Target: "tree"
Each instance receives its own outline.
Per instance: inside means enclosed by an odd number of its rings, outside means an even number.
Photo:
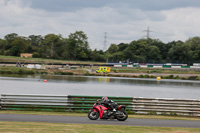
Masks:
[[[124,57],[123,53],[121,52],[117,52],[113,54],[110,56],[110,58],[118,61],[121,60],[126,60]]]
[[[103,50],[99,50],[99,51],[95,49],[94,51],[91,51],[91,59],[94,61],[100,61],[105,62],[106,60],[106,56],[105,58]]]
[[[14,33],[12,33],[7,35],[3,38],[7,41],[9,42],[7,43],[11,43],[15,38],[19,37],[18,34]]]
[[[111,44],[107,51],[111,54],[113,54],[117,52],[118,52],[119,49],[117,45],[115,44]]]
[[[123,52],[128,46],[129,44],[124,43],[120,43],[118,46],[119,49],[117,50]]]
[[[80,59],[87,60],[88,58],[89,47],[87,39],[88,39],[86,34],[82,31],[76,31],[75,33],[71,33],[69,36],[68,41],[68,47],[70,51],[70,59]]]
[[[30,44],[26,38],[22,37],[16,37],[18,38],[14,38],[14,39],[11,43],[11,48],[9,50],[8,54],[12,56],[19,56],[21,52],[22,53],[27,52],[27,49]]]
[[[126,59],[139,60],[143,61],[146,60],[147,43],[146,40],[141,40],[143,39],[136,41],[132,41],[129,45],[124,51],[126,58]]]
[[[12,33],[7,35],[3,38],[7,41],[5,48],[5,50],[7,50],[11,48],[12,47],[11,42],[12,44],[12,40],[13,42],[15,38],[19,37],[18,34],[14,33]]]
[[[162,56],[163,59],[169,62],[170,60],[170,63],[172,59],[171,58],[169,54],[170,49],[174,46],[175,46],[177,42],[175,41],[171,41],[173,42],[170,42],[166,44],[165,43],[166,52],[167,52],[165,56]],[[163,54],[162,53],[162,55],[163,55]]]
[[[165,44],[161,41],[158,39],[153,39],[149,38],[150,42],[150,46],[156,46],[158,48],[159,52],[159,54],[161,54],[156,56],[159,57],[157,56],[161,57],[158,59],[166,59],[167,58],[167,54],[169,49],[166,44]]]
[[[61,35],[49,34],[45,36],[43,42],[42,50],[43,54],[42,52],[42,57],[58,58],[58,53],[59,55],[58,49],[61,47],[62,43],[62,37]]]
[[[200,59],[200,37],[194,37],[189,39],[184,43],[190,47],[192,54],[191,52],[192,60],[197,61],[199,61]]]
[[[160,54],[160,51],[158,47],[156,46],[149,46],[148,49],[148,51],[146,55],[148,57],[146,57],[148,62],[151,60],[156,61],[160,61],[162,58]]]
[[[45,39],[40,35],[32,35],[28,36],[28,37],[31,43],[31,45],[35,46],[39,46],[43,43],[41,42]]]
[[[5,55],[6,54],[5,51],[6,41],[2,39],[0,39],[0,55]]]
[[[187,62],[187,61],[191,60],[191,53],[190,46],[186,44],[181,41],[177,41],[175,45],[172,46],[169,50],[168,55],[170,59],[174,62],[178,62],[177,63],[181,61],[183,62],[183,61]]]

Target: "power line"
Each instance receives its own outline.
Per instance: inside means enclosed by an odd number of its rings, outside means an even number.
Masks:
[[[108,40],[107,42],[108,37],[108,33],[106,31],[104,34],[104,43],[103,50],[106,51],[107,49],[107,44]]]
[[[143,31],[146,32],[145,38],[146,37],[148,40],[151,36],[150,35],[150,32],[154,32],[150,30],[149,26],[146,28],[148,29]]]

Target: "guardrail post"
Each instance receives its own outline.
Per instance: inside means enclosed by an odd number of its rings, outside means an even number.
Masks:
[[[2,96],[0,94],[0,111],[2,107],[1,102],[1,98]]]

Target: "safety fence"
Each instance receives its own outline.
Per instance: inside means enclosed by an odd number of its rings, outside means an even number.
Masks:
[[[134,67],[149,68],[178,68],[176,69],[183,68],[187,68],[196,69],[200,69],[200,66],[178,66],[164,65],[114,65],[114,67],[128,67],[129,68]]]
[[[84,112],[88,112],[88,110],[92,108],[93,104],[95,103],[97,99],[101,99],[102,96],[81,96],[75,95],[61,96],[39,95],[14,95],[3,94],[1,95],[0,108],[2,110],[20,110],[43,111],[65,111]],[[153,114],[174,115],[198,116],[200,117],[200,100],[182,99],[173,99],[151,98],[146,98],[124,97],[112,97],[108,96],[109,99],[111,99],[120,105],[126,105],[126,110],[133,113],[140,114]]]

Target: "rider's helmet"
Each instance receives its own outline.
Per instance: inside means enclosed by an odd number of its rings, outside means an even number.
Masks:
[[[104,102],[108,100],[107,96],[103,96],[105,97],[102,97],[102,101]]]

